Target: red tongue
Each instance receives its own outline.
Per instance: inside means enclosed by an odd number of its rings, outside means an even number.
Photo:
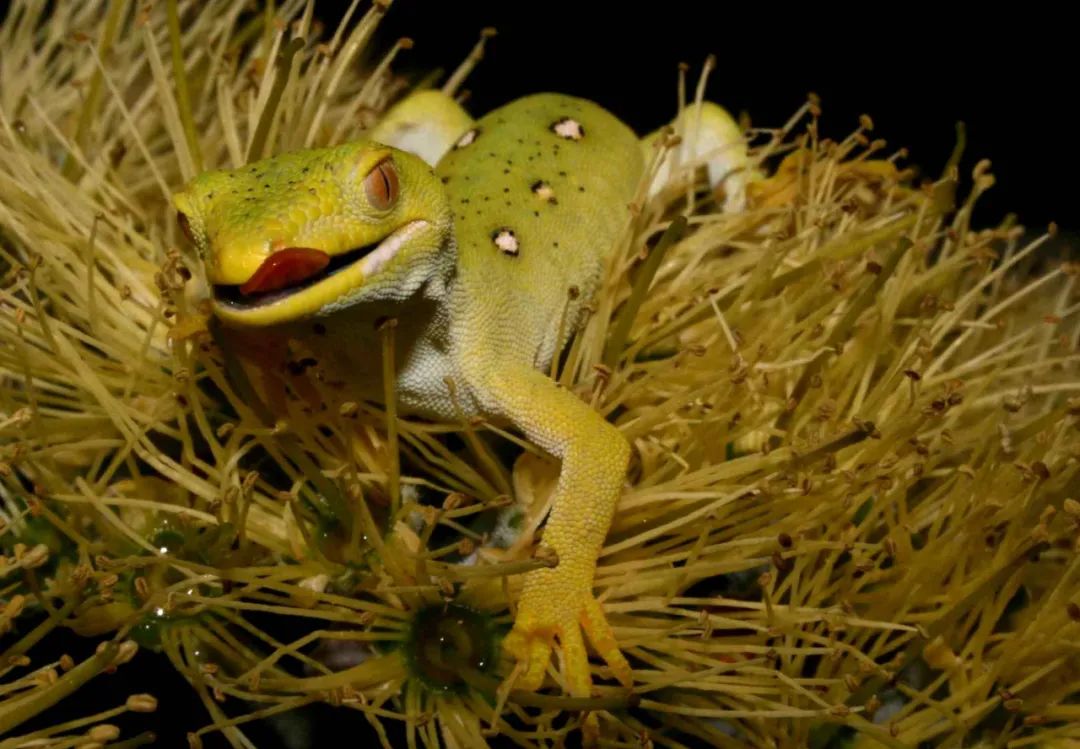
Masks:
[[[295,247],[279,250],[265,260],[247,282],[239,287],[240,293],[248,295],[278,290],[302,282],[323,271],[330,262],[330,255],[316,249]]]

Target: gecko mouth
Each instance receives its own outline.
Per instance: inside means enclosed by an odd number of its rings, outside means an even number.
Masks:
[[[373,275],[394,256],[414,233],[428,223],[423,220],[415,220],[406,224],[378,242],[362,246],[331,256],[317,250],[305,248],[289,248],[278,251],[269,257],[246,284],[214,284],[213,289],[214,302],[234,312],[243,312],[266,307],[308,291],[326,282],[334,276],[349,269],[358,267],[364,278]],[[262,291],[259,282],[261,278],[269,278]]]

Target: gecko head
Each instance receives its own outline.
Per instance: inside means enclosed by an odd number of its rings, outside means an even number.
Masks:
[[[335,147],[284,154],[236,169],[206,172],[172,196],[181,228],[198,250],[213,294],[213,312],[226,323],[247,326],[266,326],[332,313],[363,302],[407,299],[450,264],[451,216],[443,189],[429,166],[415,156],[368,140]]]

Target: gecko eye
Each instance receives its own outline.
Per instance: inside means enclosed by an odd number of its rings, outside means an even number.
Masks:
[[[177,212],[177,220],[179,227],[188,240],[194,244],[195,244],[195,240],[188,217],[182,212]]]
[[[367,197],[372,206],[379,210],[386,210],[393,206],[398,196],[399,184],[397,172],[392,160],[388,159],[379,163],[365,178],[364,184]]]

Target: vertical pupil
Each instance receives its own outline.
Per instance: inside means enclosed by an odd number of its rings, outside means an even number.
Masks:
[[[392,199],[392,193],[391,182],[385,164],[379,167],[379,176],[381,177],[383,186],[383,194],[386,200],[388,201]]]
[[[387,209],[396,201],[397,185],[397,176],[392,163],[385,162],[376,165],[366,178],[366,187],[369,198],[375,206],[381,209]]]

